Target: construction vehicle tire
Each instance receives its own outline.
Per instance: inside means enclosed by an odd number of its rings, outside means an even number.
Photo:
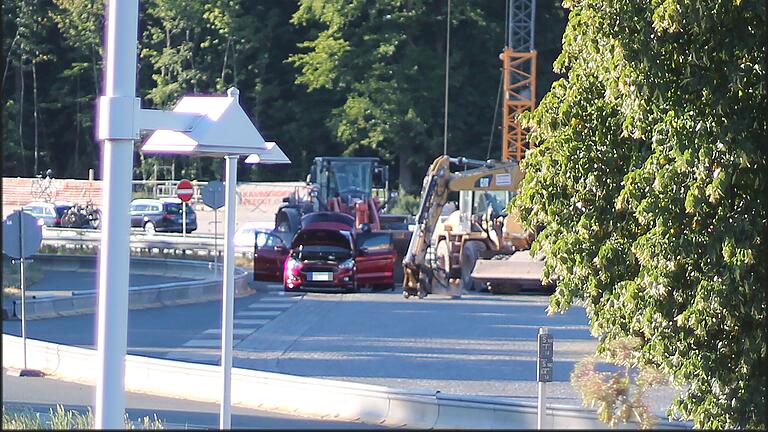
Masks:
[[[479,241],[469,241],[464,243],[461,253],[461,279],[463,288],[471,291],[475,291],[479,285],[471,276],[471,274],[474,269],[475,263],[483,251],[487,250],[487,246],[483,243]]]
[[[435,255],[437,264],[441,269],[445,271],[445,275],[449,278],[454,277],[459,275],[453,275],[452,268],[453,260],[452,258],[451,249],[447,240],[444,239],[439,241],[437,246],[435,250]]]

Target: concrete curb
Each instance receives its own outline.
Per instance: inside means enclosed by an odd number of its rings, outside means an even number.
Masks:
[[[444,394],[432,391],[408,391],[379,386],[280,374],[237,368],[232,368],[232,402],[234,406],[257,409],[263,409],[318,418],[329,418],[398,427],[427,429],[464,428],[516,429],[521,428],[536,429],[536,403],[487,398]],[[190,363],[131,355],[126,355],[125,387],[127,391],[215,403],[220,402],[221,370],[219,366]],[[27,338],[27,367],[40,370],[58,379],[94,385],[96,379],[94,371],[99,369],[95,350],[55,344]],[[549,405],[544,426],[548,429],[608,429],[607,425],[598,421],[595,412],[577,407]],[[21,337],[3,334],[3,367],[20,367],[23,362]],[[691,425],[660,419],[656,429],[689,429]],[[637,428],[637,424],[628,424],[629,428]]]
[[[204,302],[222,299],[222,279],[213,275],[213,264],[205,261],[184,260],[131,257],[131,274],[137,274],[166,276],[182,275],[196,280],[160,284],[131,288],[129,292],[129,309],[139,309]],[[60,297],[49,297],[26,300],[26,319],[30,320],[92,313],[96,311],[97,299],[96,290],[74,291],[72,296]],[[48,269],[66,271],[97,271],[96,256],[66,255],[41,255],[32,257]],[[248,272],[235,267],[235,296],[249,295],[253,290],[248,286]],[[13,309],[7,313],[20,318],[21,301],[13,300]]]

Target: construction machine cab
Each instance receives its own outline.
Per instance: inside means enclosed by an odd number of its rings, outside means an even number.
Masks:
[[[388,167],[380,164],[378,158],[372,157],[316,157],[313,162],[308,180],[310,184],[318,185],[317,196],[321,209],[329,210],[329,203],[337,198],[344,207],[351,208],[356,201],[364,201],[369,198],[383,202],[388,198],[389,178]]]

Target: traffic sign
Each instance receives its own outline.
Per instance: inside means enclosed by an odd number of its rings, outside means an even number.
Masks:
[[[538,358],[547,359],[553,359],[553,335],[548,333],[543,334],[538,334]]]
[[[183,179],[177,184],[176,194],[182,201],[187,202],[191,199],[194,193],[194,189],[192,184],[188,179]]]
[[[26,258],[36,253],[40,246],[42,239],[42,228],[38,223],[38,219],[28,213],[23,212],[16,210],[3,221],[3,252],[13,258]]]
[[[549,359],[544,359],[540,358],[537,362],[537,382],[552,382],[553,378],[553,360]]]
[[[224,184],[220,181],[214,180],[207,183],[201,190],[201,196],[204,204],[214,209],[218,209],[224,206],[225,202],[225,191]]]
[[[553,335],[548,333],[540,333],[538,336],[537,370],[537,382],[551,382],[553,374]]]

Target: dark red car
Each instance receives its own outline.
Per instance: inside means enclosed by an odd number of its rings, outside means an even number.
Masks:
[[[293,238],[289,249],[277,235],[265,233],[257,233],[254,257],[254,278],[260,280],[283,280],[285,291],[295,291],[299,290],[314,291],[339,290],[349,292],[357,291],[363,286],[369,285],[375,288],[391,288],[393,284],[393,272],[396,255],[390,234],[365,230],[361,232],[354,232],[354,218],[345,214],[328,212],[315,212],[302,217],[302,227]]]

